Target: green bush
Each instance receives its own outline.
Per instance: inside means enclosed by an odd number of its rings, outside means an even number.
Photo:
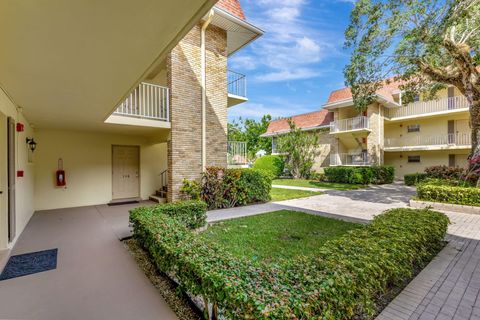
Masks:
[[[182,182],[182,186],[180,189],[180,193],[183,199],[186,200],[200,200],[201,196],[201,189],[200,185],[197,181],[193,180],[184,179]]]
[[[206,225],[207,209],[207,205],[202,201],[196,201],[192,200],[190,201],[185,201],[145,207],[136,208],[130,211],[130,216],[134,217],[139,215],[144,216],[154,216],[163,215],[175,218],[177,220],[190,229],[194,229],[202,227]]]
[[[216,244],[198,237],[175,218],[164,215],[153,215],[144,210],[132,211],[130,218],[134,228],[134,236],[150,253],[157,267],[166,274],[173,275],[181,284],[181,288],[194,295],[201,296],[225,317],[235,319],[354,319],[374,316],[381,296],[394,286],[400,285],[413,276],[415,270],[424,266],[434,257],[443,246],[448,220],[443,214],[429,210],[395,209],[376,217],[371,223],[362,228],[356,229],[337,239],[330,241],[318,248],[316,255],[312,257],[300,256],[291,260],[275,264],[255,263],[235,258]]]
[[[349,166],[347,167],[337,166],[339,167],[329,167],[324,169],[326,179],[330,182],[353,184],[379,184],[392,183],[394,179],[394,167],[390,166],[382,166],[360,167]]]
[[[252,169],[228,169],[217,167],[209,167],[204,174],[202,184],[202,198],[207,204],[209,209],[225,208],[245,205],[258,202],[266,202],[270,200],[270,193],[272,178],[270,174],[262,170]]]
[[[430,166],[432,167],[428,167],[424,170],[427,175],[431,178],[442,179],[460,179],[465,175],[466,171],[464,168],[457,167],[441,166]]]
[[[285,164],[283,159],[279,156],[273,155],[265,155],[265,156],[258,158],[255,162],[253,166],[254,169],[263,170],[264,170],[271,173],[274,179],[275,178],[276,178],[283,174]]]
[[[480,206],[480,188],[463,186],[452,186],[439,181],[426,181],[417,185],[417,195],[418,199],[427,201],[448,203],[452,204],[476,206]]]
[[[405,185],[409,186],[413,186],[420,182],[421,182],[429,178],[429,175],[426,173],[415,173],[411,174],[408,174],[404,175],[404,181]]]

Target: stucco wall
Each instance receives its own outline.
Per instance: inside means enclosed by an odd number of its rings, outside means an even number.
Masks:
[[[146,199],[160,187],[160,182],[158,174],[167,168],[167,156],[166,143],[157,143],[143,137],[105,133],[56,130],[46,130],[38,129],[36,135],[36,139],[38,143],[38,147],[35,153],[35,210],[82,206],[109,203],[112,199],[112,145],[135,145],[140,146],[140,193],[142,198]],[[55,183],[55,174],[59,157],[63,159],[67,185],[66,188],[56,188]]]
[[[468,151],[462,150],[452,150],[448,151],[429,151],[407,152],[385,152],[385,165],[393,165],[395,168],[395,175],[397,179],[403,179],[404,174],[423,172],[426,167],[438,165],[449,165],[449,154],[456,154],[456,165],[462,167],[467,167],[467,160]],[[418,155],[422,158],[420,163],[408,163],[408,156],[414,156]]]
[[[34,189],[34,175],[35,169],[34,165],[28,163],[28,151],[25,141],[26,137],[33,137],[34,133],[28,122],[22,114],[17,111],[13,103],[4,92],[0,88],[0,122],[1,120],[0,144],[1,150],[6,150],[7,143],[6,138],[6,120],[8,116],[14,118],[16,122],[20,122],[24,124],[25,131],[16,133],[16,170],[24,170],[24,176],[16,178],[16,238],[8,245],[8,234],[7,223],[8,219],[7,210],[7,181],[6,152],[2,151],[0,154],[0,188],[3,192],[0,196],[0,250],[13,246],[16,241],[28,222],[34,211],[33,207]]]

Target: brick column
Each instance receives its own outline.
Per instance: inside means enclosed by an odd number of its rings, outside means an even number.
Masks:
[[[172,126],[168,143],[168,193],[167,197],[169,202],[178,200],[183,179],[195,180],[200,181],[202,173],[201,154],[202,125],[201,116],[201,78],[200,24],[194,27],[179,43],[171,52],[167,59],[167,79],[170,90],[170,117]],[[226,32],[211,25],[207,30],[206,34],[207,62],[206,66],[207,90],[206,122],[207,126],[207,166],[226,166],[227,94],[226,74],[227,70],[226,53]]]

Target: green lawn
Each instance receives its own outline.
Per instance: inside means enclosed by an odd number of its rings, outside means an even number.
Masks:
[[[300,190],[296,190],[277,188],[272,188],[270,194],[273,202],[274,201],[280,201],[299,198],[303,198],[323,194],[320,192],[316,192]]]
[[[272,262],[281,259],[288,259],[300,255],[311,255],[326,241],[340,236],[350,230],[360,227],[361,225],[334,219],[311,215],[299,212],[284,210],[273,212],[249,217],[234,219],[216,223],[211,226],[201,234],[201,237],[217,242],[226,248],[229,252],[238,257],[256,261]]]
[[[347,190],[353,190],[358,189],[366,187],[362,185],[349,184],[337,183],[323,182],[311,180],[301,179],[276,179],[271,183],[274,185],[278,185],[295,186],[299,187],[322,188],[328,189]]]

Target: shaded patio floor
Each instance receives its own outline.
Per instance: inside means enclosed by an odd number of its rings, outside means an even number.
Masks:
[[[58,248],[57,269],[4,281],[0,281],[0,319],[46,319],[50,320],[99,319],[176,319],[176,316],[140,269],[118,238],[121,234],[120,225],[125,223],[128,210],[136,205],[109,206],[98,206],[42,211],[35,213],[12,251],[12,255],[54,248]]]

